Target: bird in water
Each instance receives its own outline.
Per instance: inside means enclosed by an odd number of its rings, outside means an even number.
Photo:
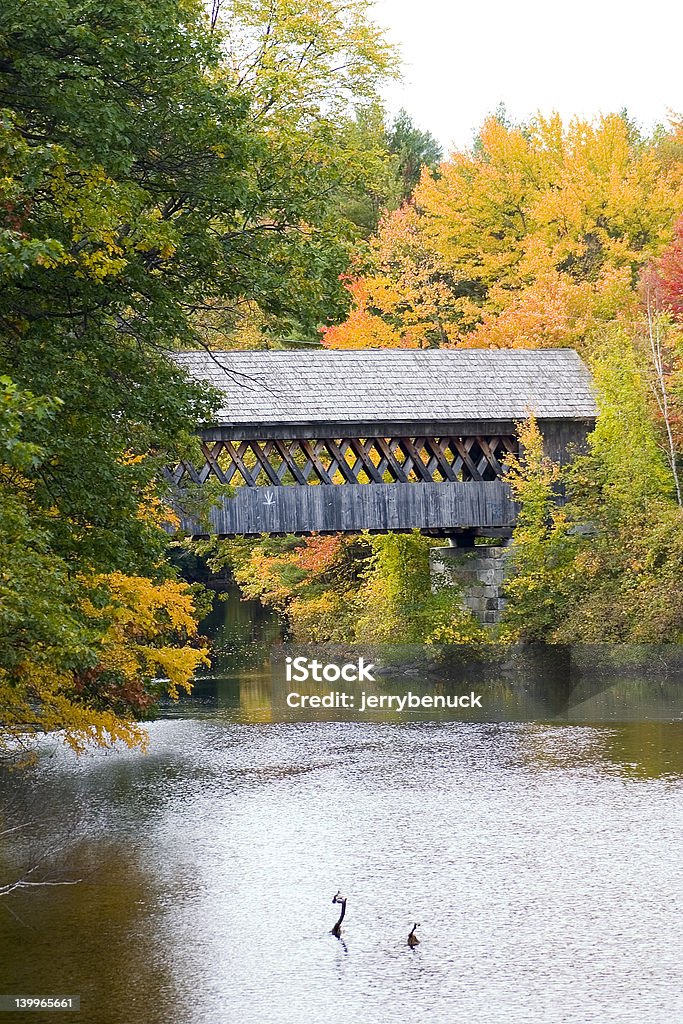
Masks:
[[[420,927],[419,923],[414,923],[413,927],[410,932],[408,936],[407,941],[408,945],[413,948],[418,945],[420,941],[415,933],[416,929]]]
[[[341,936],[341,925],[346,912],[346,897],[342,896],[339,890],[332,899],[333,904],[340,904],[341,910],[339,918],[332,928],[331,933],[338,938]]]

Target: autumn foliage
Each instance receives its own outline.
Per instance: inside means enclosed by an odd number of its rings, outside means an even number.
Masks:
[[[679,319],[683,318],[683,217],[675,223],[673,240],[657,262],[655,270],[656,280],[662,303]]]
[[[473,347],[576,347],[592,368],[602,413],[587,453],[565,474],[544,457],[540,432],[533,420],[519,426],[525,457],[509,463],[509,480],[523,509],[515,533],[502,640],[555,641],[683,640],[680,488],[683,428],[683,132],[680,127],[645,139],[623,115],[608,115],[593,123],[574,121],[565,126],[556,115],[517,128],[490,117],[470,151],[453,154],[435,173],[424,171],[411,200],[382,218],[377,234],[358,254],[354,273],[345,279],[352,307],[344,322],[324,329],[322,343],[328,348]],[[278,601],[300,639],[327,637],[341,622],[347,637],[478,643],[477,631],[454,606],[448,610],[427,599],[426,538],[369,537],[355,584],[338,603],[331,597],[341,572],[340,547],[329,545],[338,562],[326,566],[327,590],[315,594],[301,577],[292,592],[282,571]],[[262,560],[263,580],[273,569],[273,558],[261,547],[251,557]],[[556,506],[555,489],[562,483],[571,499],[566,507]],[[355,609],[350,623],[340,612],[340,605]]]
[[[165,692],[173,698],[191,690],[192,679],[199,665],[208,664],[206,648],[197,635],[194,595],[189,585],[171,579],[156,583],[146,578],[116,574],[75,581],[79,598],[71,619],[72,636],[79,648],[72,666],[65,649],[35,646],[13,665],[0,668],[0,704],[2,711],[0,750],[30,749],[32,738],[41,733],[56,732],[70,748],[80,753],[92,744],[106,746],[121,740],[124,744],[146,746],[147,736],[140,723]]]
[[[633,290],[640,269],[663,252],[670,240],[673,220],[683,212],[683,163],[670,160],[655,140],[642,139],[623,115],[608,115],[593,123],[574,120],[566,127],[557,115],[538,118],[525,128],[508,126],[495,117],[486,122],[474,147],[444,160],[437,175],[424,173],[411,202],[384,218],[357,277],[348,284],[354,306],[345,323],[325,329],[322,342],[329,348],[466,346],[539,347],[582,344],[589,333],[606,321],[632,319],[637,305]]]

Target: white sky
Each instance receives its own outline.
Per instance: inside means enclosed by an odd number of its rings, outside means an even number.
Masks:
[[[683,3],[675,0],[490,0],[375,0],[375,20],[388,29],[388,37],[399,45],[404,61],[404,82],[387,89],[387,103],[393,114],[403,105],[418,126],[432,132],[447,151],[468,146],[483,120],[502,100],[513,120],[524,120],[540,109],[545,114],[557,109],[566,119],[573,115],[590,116],[626,108],[645,129],[666,121],[668,111],[683,112]]]

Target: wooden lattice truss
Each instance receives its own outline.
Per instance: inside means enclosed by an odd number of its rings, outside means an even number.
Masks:
[[[200,442],[205,462],[200,469],[184,461],[168,473],[175,486],[191,481],[199,486],[212,477],[224,484],[258,486],[408,483],[495,480],[504,474],[504,457],[518,452],[517,438],[510,435],[495,436],[383,437],[345,437],[333,439],[249,440],[204,439]]]

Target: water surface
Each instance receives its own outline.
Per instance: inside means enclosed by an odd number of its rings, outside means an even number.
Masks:
[[[35,772],[1,778],[4,824],[29,824],[4,845],[4,874],[44,856],[35,877],[82,880],[77,885],[29,889],[0,901],[0,992],[81,995],[81,1012],[56,1018],[91,1024],[313,1024],[343,1022],[455,1024],[678,1024],[683,1018],[680,944],[683,882],[683,725],[673,722],[586,725],[529,723],[403,722],[272,722],[265,683],[257,669],[247,668],[230,679],[205,683],[194,698],[150,726],[150,752],[99,753],[79,760],[49,743]],[[339,887],[349,897],[342,942],[329,934],[337,912],[330,899]],[[405,939],[415,920],[421,923],[419,948],[410,950]],[[44,1019],[42,1014],[14,1014],[12,1021]]]

